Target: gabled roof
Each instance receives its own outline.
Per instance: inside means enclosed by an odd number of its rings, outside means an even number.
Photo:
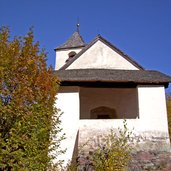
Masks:
[[[84,83],[83,85],[87,85],[85,83],[92,83],[90,84],[97,83],[103,83],[107,84],[108,83],[112,85],[114,82],[114,84],[118,83],[123,84],[127,84],[131,83],[139,85],[144,84],[163,85],[167,87],[169,82],[171,82],[171,77],[164,74],[160,72],[151,70],[128,70],[102,69],[74,69],[72,70],[59,70],[54,72],[59,76],[60,80],[61,78],[61,83],[62,85],[67,83],[67,85],[79,85],[80,83]]]
[[[76,60],[85,52],[98,41],[100,40],[101,41],[105,44],[111,48],[127,60],[136,67],[142,70],[145,69],[135,61],[132,58],[125,54],[119,49],[112,44],[102,37],[103,36],[98,35],[91,43],[86,46],[76,55],[71,59],[64,65],[59,69],[66,69],[68,67]]]
[[[56,48],[55,50],[66,49],[71,48],[84,47],[86,45],[83,39],[79,33],[80,32],[75,31],[77,32],[74,32],[72,36],[62,45]]]

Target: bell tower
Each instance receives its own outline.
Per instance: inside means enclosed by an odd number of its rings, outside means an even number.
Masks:
[[[86,45],[83,39],[80,34],[79,27],[81,25],[77,24],[77,29],[72,35],[65,43],[61,45],[56,48],[55,49],[56,55],[55,70],[58,70],[64,65],[72,58],[83,49]]]

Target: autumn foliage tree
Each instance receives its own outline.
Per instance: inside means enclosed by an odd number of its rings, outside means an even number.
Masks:
[[[59,147],[60,141],[62,137],[58,137],[58,134],[61,130],[59,126],[60,122],[58,114],[54,115],[57,111],[54,105],[58,88],[59,82],[53,73],[52,67],[47,68],[46,61],[46,54],[44,50],[40,50],[38,42],[34,42],[34,35],[32,29],[23,37],[16,37],[12,39],[9,36],[9,28],[2,27],[0,31],[0,171],[7,170],[46,170],[49,165],[51,160],[58,153],[51,155],[47,155],[55,148]],[[52,141],[56,135],[56,142]]]

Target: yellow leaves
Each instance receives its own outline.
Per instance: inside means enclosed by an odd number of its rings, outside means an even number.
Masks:
[[[9,34],[9,28],[7,27],[1,27],[0,30],[0,44],[3,43],[7,43],[8,42]]]

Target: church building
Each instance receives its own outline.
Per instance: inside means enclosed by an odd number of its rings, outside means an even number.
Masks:
[[[165,90],[171,81],[171,77],[164,74],[158,71],[151,70],[147,70],[130,57],[100,35],[94,38],[90,43],[86,44],[80,34],[78,29],[65,43],[55,49],[56,55],[56,59],[55,72],[61,81],[61,84],[56,105],[64,113],[61,117],[63,131],[66,135],[66,139],[61,144],[63,149],[67,148],[66,153],[61,157],[66,161],[72,158],[79,145],[84,143],[89,139],[96,139],[98,136],[107,134],[111,128],[115,129],[123,127],[123,120],[126,119],[129,129],[134,131],[135,140],[137,138],[139,143],[137,150],[150,150],[154,149],[166,151],[170,150],[170,144],[168,130],[166,103]]]

